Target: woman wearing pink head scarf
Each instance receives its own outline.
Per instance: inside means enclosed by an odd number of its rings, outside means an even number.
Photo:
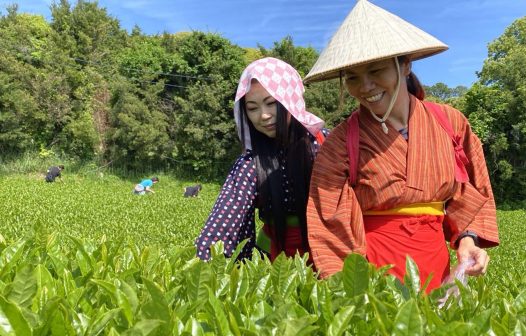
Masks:
[[[287,256],[308,252],[306,233],[306,208],[312,163],[321,143],[327,134],[323,120],[306,111],[303,97],[304,89],[301,78],[295,69],[288,64],[275,58],[267,57],[249,64],[241,76],[235,99],[234,114],[239,137],[243,145],[243,152],[236,161],[227,177],[209,217],[195,242],[198,257],[207,261],[210,257],[210,246],[219,241],[224,242],[225,255],[230,257],[240,242],[249,239],[238,257],[246,258],[251,256],[254,248],[267,252],[272,260],[283,250]],[[260,218],[265,224],[256,241],[255,216],[256,208]]]

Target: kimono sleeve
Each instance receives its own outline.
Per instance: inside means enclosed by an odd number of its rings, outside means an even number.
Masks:
[[[248,238],[248,241],[241,253],[240,258],[250,257],[255,244],[255,213],[256,183],[257,180],[254,162],[252,156],[248,154],[240,156],[233,166],[222,187],[218,197],[206,222],[201,232],[194,242],[197,249],[197,257],[207,261],[210,257],[210,246],[221,240],[224,244],[224,252],[227,257],[231,256],[239,243]]]
[[[462,113],[448,106],[444,106],[452,123],[452,127],[462,136],[462,145],[469,162],[466,167],[469,178],[469,182],[461,184],[456,192],[446,205],[445,230],[450,239],[451,247],[456,248],[455,243],[460,233],[468,230],[476,233],[479,238],[480,247],[492,247],[499,244],[498,226],[497,226],[495,202],[481,142],[477,136],[472,131],[469,123]]]
[[[348,172],[349,168],[346,145],[346,121],[334,129],[324,142],[315,160],[312,173],[307,211],[307,224],[309,244],[315,266],[320,272],[320,277],[327,277],[341,270],[346,256],[353,252],[365,254],[365,234],[363,228],[363,222],[362,213],[353,190],[349,185]]]

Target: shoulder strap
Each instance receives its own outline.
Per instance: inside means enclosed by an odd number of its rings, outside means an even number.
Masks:
[[[455,141],[454,137],[454,133],[453,129],[449,120],[438,104],[432,102],[426,101],[422,101],[422,102],[426,108],[435,118],[453,141]]]
[[[351,186],[355,185],[357,181],[358,162],[359,156],[359,115],[357,109],[347,120],[346,144],[349,163],[349,182]]]
[[[455,179],[457,182],[464,183],[469,181],[469,177],[465,166],[470,162],[466,155],[461,143],[462,140],[460,135],[455,135],[451,124],[445,113],[438,104],[427,101],[422,101],[427,110],[431,112],[431,113],[452,140],[455,153]]]

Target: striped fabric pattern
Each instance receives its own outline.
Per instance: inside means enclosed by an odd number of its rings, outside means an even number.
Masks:
[[[454,181],[454,154],[451,140],[435,119],[415,97],[411,97],[411,104],[409,120],[409,139],[407,140],[394,128],[386,135],[369,113],[360,113],[360,135],[358,171],[358,179],[355,187],[351,188],[348,183],[349,166],[346,148],[346,122],[342,123],[333,130],[319,152],[314,165],[307,213],[309,242],[315,264],[323,278],[341,270],[344,257],[353,252],[366,255],[366,245],[362,211],[375,210],[386,210],[409,204],[447,201],[444,231],[448,240],[453,243],[461,232],[467,229],[478,233],[482,247],[495,246],[499,243],[495,206],[487,169],[480,141],[472,131],[464,115],[450,106],[441,105],[451,123],[455,133],[461,135],[463,147],[470,162],[467,166],[470,182],[461,184]]]

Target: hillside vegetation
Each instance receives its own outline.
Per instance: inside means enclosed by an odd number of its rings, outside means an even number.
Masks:
[[[292,64],[303,77],[311,68],[318,56],[318,51],[311,47],[295,46],[292,38],[287,36],[270,48],[246,49],[217,34],[196,31],[171,34],[145,35],[138,26],[130,32],[123,29],[118,20],[95,2],[79,0],[74,4],[63,0],[52,3],[50,22],[41,16],[18,12],[14,4],[0,18],[0,164],[6,164],[27,154],[75,162],[88,162],[117,169],[148,171],[154,170],[185,171],[204,176],[223,176],[240,151],[232,115],[233,96],[242,70],[251,61],[263,56],[275,56]],[[479,80],[471,87],[449,88],[441,82],[428,85],[429,99],[448,103],[460,109],[469,119],[474,130],[483,143],[497,201],[502,206],[523,207],[526,196],[526,24],[526,17],[512,23],[501,36],[488,45],[488,56],[479,72]],[[339,82],[336,80],[308,85],[305,95],[308,110],[323,118],[330,129],[347,117],[357,104],[347,97],[340,107]]]

